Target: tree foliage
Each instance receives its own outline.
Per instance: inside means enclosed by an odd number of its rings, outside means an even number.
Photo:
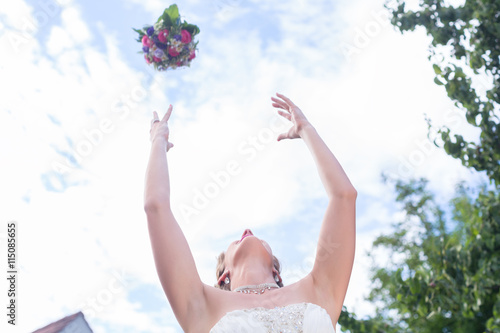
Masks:
[[[376,317],[360,320],[345,310],[339,321],[343,331],[360,332],[396,332],[441,333],[500,332],[500,196],[498,192],[481,189],[477,193],[460,185],[457,190],[457,196],[451,201],[448,215],[436,202],[432,194],[426,189],[427,181],[422,179],[408,182],[396,181],[397,202],[404,213],[404,219],[396,224],[393,234],[378,237],[373,244],[374,249],[382,249],[389,254],[387,263],[374,266],[372,279],[374,284],[369,300],[379,305]]]
[[[427,189],[427,181],[423,179],[406,182],[395,180],[396,200],[404,214],[403,220],[396,223],[391,234],[378,237],[373,244],[374,250],[384,251],[389,260],[385,265],[377,264],[373,266],[372,277],[374,287],[368,299],[377,304],[377,315],[360,320],[344,308],[339,321],[342,331],[376,333],[380,332],[457,333],[473,332],[500,333],[500,164],[499,111],[500,99],[500,0],[467,0],[460,6],[451,6],[440,0],[420,0],[417,10],[408,10],[404,0],[396,0],[396,6],[387,6],[392,13],[392,24],[402,32],[423,28],[432,39],[429,58],[436,74],[435,83],[444,86],[450,99],[465,112],[465,120],[481,133],[477,141],[468,141],[459,133],[453,133],[447,126],[438,129],[442,142],[436,144],[444,149],[448,155],[461,161],[464,166],[486,173],[493,187],[488,188],[468,189],[463,185],[457,186],[457,194],[447,207],[438,206],[434,197]],[[429,119],[429,130],[433,126]]]
[[[383,311],[396,310],[400,327],[409,332],[429,333],[433,332],[500,332],[500,197],[497,193],[483,189],[475,198],[463,186],[458,188],[458,195],[451,203],[451,219],[446,219],[443,209],[437,205],[432,195],[426,189],[426,181],[396,182],[397,200],[404,207],[405,219],[396,224],[394,234],[377,237],[373,247],[384,248],[394,255],[386,267],[375,267],[373,276],[376,287],[372,290],[369,299],[383,305]]]
[[[362,319],[357,319],[355,314],[351,313],[344,306],[339,319],[339,325],[341,325],[342,332],[348,330],[354,333],[400,333],[399,327],[389,322],[388,318],[382,317],[381,315],[372,318]]]
[[[500,186],[500,139],[499,135],[500,91],[500,0],[466,0],[463,5],[454,7],[441,0],[421,0],[417,10],[407,10],[405,1],[397,0],[396,5],[388,8],[392,11],[392,24],[402,32],[411,31],[421,26],[432,39],[430,58],[436,74],[435,82],[445,87],[449,97],[457,106],[464,110],[467,122],[472,126],[480,130],[480,139],[476,142],[469,142],[460,134],[453,134],[447,126],[439,129],[443,147],[448,154],[461,160],[464,165],[487,173],[491,180]]]

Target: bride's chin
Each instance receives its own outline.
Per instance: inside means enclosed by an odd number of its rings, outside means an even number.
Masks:
[[[241,248],[253,247],[258,246],[263,246],[261,242],[257,237],[253,236],[248,236],[243,239],[242,239],[238,245],[238,249]]]
[[[266,259],[268,256],[272,257],[272,255],[266,247],[262,243],[258,238],[254,237],[246,237],[238,246],[234,254],[236,259],[242,259],[245,257],[251,257],[255,259],[256,256],[261,256]]]
[[[243,239],[238,245],[247,247],[247,246],[251,247],[255,247],[255,251],[260,251],[265,250],[267,254],[269,254],[272,258],[272,251],[268,244],[262,240],[254,236],[248,236]]]

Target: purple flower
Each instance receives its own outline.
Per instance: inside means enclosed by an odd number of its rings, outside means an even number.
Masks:
[[[149,47],[145,46],[143,46],[143,49],[144,53],[149,53]]]
[[[174,39],[178,41],[181,41],[182,40],[182,36],[178,34],[176,34],[175,36],[174,34]]]
[[[167,48],[167,44],[165,43],[161,43],[158,37],[159,36],[153,36],[153,40],[156,46],[160,49],[165,49]]]
[[[156,56],[158,58],[162,58],[166,55],[165,54],[161,49],[156,49],[154,52],[154,56]]]
[[[147,33],[149,36],[153,35],[154,31],[154,27],[152,26],[147,29]]]

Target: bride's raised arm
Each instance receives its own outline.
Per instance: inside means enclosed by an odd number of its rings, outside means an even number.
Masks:
[[[293,126],[288,132],[280,135],[277,140],[302,137],[314,159],[321,180],[325,188],[329,200],[320,231],[315,262],[311,274],[319,297],[324,297],[324,304],[328,304],[333,317],[332,320],[337,321],[340,314],[347,289],[353,265],[355,250],[355,204],[357,193],[338,161],[314,128],[307,120],[300,110],[290,99],[278,93],[278,98],[272,98],[274,106],[280,109],[279,114],[291,121]]]
[[[146,212],[149,232],[156,268],[160,281],[177,319],[185,331],[194,331],[190,325],[203,320],[203,316],[206,312],[205,307],[204,286],[198,274],[192,254],[184,235],[172,213],[170,205],[170,186],[167,157],[166,151],[174,145],[168,141],[169,133],[168,120],[172,111],[171,105],[160,122],[156,111],[151,126],[151,150],[146,173],[144,199],[144,208]],[[193,321],[194,316],[197,320]]]

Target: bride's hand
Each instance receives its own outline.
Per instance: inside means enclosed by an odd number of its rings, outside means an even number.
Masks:
[[[167,151],[174,146],[173,143],[169,142],[169,134],[168,121],[172,112],[173,107],[170,105],[166,113],[160,121],[156,111],[153,112],[153,120],[151,121],[150,138],[151,143],[157,139],[161,139],[165,140],[167,144],[166,149]]]
[[[280,115],[292,122],[292,127],[285,133],[281,133],[278,137],[278,141],[285,139],[291,139],[300,138],[302,130],[308,126],[312,126],[306,118],[302,112],[290,99],[285,96],[281,94],[277,93],[278,98],[274,97],[270,97],[273,102],[272,104],[275,108],[282,109],[277,111]]]

